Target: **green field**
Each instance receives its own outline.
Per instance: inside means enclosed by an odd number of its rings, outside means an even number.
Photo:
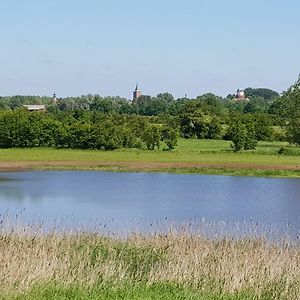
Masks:
[[[260,142],[256,150],[236,153],[231,150],[231,142],[227,141],[207,140],[188,140],[180,139],[177,148],[172,151],[167,151],[163,149],[150,151],[151,150],[125,149],[110,151],[39,148],[9,149],[0,149],[0,163],[17,163],[21,166],[25,161],[29,167],[40,169],[86,169],[120,171],[142,171],[209,174],[246,175],[267,176],[283,176],[296,177],[300,176],[300,171],[297,169],[300,164],[300,148],[281,142]],[[279,154],[280,148],[283,153]]]
[[[188,140],[180,139],[177,148],[172,151],[167,151],[162,149],[153,151],[132,149],[126,149],[111,151],[38,148],[10,149],[0,149],[0,163],[9,162],[41,162],[41,164],[36,164],[34,168],[51,169],[67,168],[74,169],[89,169],[122,171],[156,171],[186,173],[220,174],[239,175],[280,176],[285,176],[296,177],[300,176],[300,171],[296,169],[300,164],[300,148],[281,142],[260,142],[256,150],[234,153],[231,149],[231,142],[227,141],[207,140]],[[283,154],[278,154],[281,148],[283,149]],[[61,165],[55,165],[54,162],[61,162]],[[65,166],[63,162],[69,162]],[[165,164],[167,165],[159,165],[159,163]]]

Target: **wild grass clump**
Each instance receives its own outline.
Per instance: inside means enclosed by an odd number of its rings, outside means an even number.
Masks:
[[[154,234],[145,236],[138,234],[125,238],[110,237],[87,233],[57,233],[45,234],[29,232],[1,231],[0,236],[0,277],[1,297],[8,299],[165,299],[299,299],[300,291],[300,245],[284,242],[271,242],[261,238],[245,238],[241,239],[225,238],[212,239],[186,232],[169,232],[165,234]]]
[[[298,147],[294,147],[291,146],[287,147],[282,147],[278,150],[278,154],[282,155],[293,156],[300,156],[300,149]]]

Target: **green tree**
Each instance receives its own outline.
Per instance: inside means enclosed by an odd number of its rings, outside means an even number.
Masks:
[[[248,121],[247,123],[239,116],[234,118],[233,119],[228,129],[227,135],[230,140],[231,140],[233,144],[231,145],[234,151],[237,152],[243,150],[248,150],[255,149],[257,142],[255,134],[255,127],[253,122],[249,120]]]
[[[169,104],[166,113],[175,116],[177,116],[183,111],[186,101],[188,101],[187,99],[183,98],[175,100],[170,103]]]
[[[167,93],[161,93],[156,96],[156,98],[163,101],[167,103],[172,103],[170,102],[174,101],[174,98],[172,94],[165,92]]]
[[[147,147],[150,150],[154,150],[156,146],[158,150],[160,147],[161,134],[161,130],[159,126],[157,125],[152,124],[148,124],[145,129],[143,134],[142,139],[145,143]]]
[[[300,75],[299,78],[295,84],[287,91],[283,97],[282,115],[286,121],[287,132],[288,138],[291,143],[294,143],[300,145]]]
[[[250,101],[245,104],[243,111],[245,113],[252,113],[252,114],[256,113],[260,113],[267,112],[268,108],[269,110],[269,105],[264,98],[260,97],[253,97]]]
[[[158,98],[144,95],[142,95],[133,103],[136,112],[141,115],[150,116],[156,116],[160,114],[165,112],[167,109],[167,104],[166,100],[162,98]]]
[[[202,107],[205,111],[215,115],[220,115],[223,113],[224,107],[222,102],[222,98],[211,93],[207,93],[197,97],[196,99],[198,102],[199,100],[202,105]]]
[[[179,121],[180,129],[181,133],[184,138],[196,138],[201,139],[205,137],[208,129],[208,124],[210,123],[211,119],[210,115],[205,114],[203,110],[202,104],[198,101],[187,101],[182,111],[179,116]]]
[[[208,125],[208,128],[206,138],[211,139],[221,139],[222,135],[222,126],[219,119],[220,118],[214,117]]]
[[[257,97],[261,97],[265,100],[267,101],[271,101],[280,96],[279,95],[277,92],[267,88],[250,88],[250,87],[245,89],[245,93],[248,97],[252,98]]]
[[[246,127],[246,135],[244,141],[244,150],[253,150],[256,148],[257,144],[257,140],[256,135],[255,126],[254,122],[246,122],[248,123],[244,124]]]
[[[169,126],[164,126],[161,133],[161,138],[163,142],[167,145],[168,149],[170,150],[174,149],[177,145],[178,141],[178,132],[176,128],[173,128]]]
[[[110,99],[106,99],[102,98],[99,96],[95,96],[95,98],[93,102],[92,102],[90,107],[92,111],[97,111],[105,113],[110,113],[114,111],[115,111],[114,104]]]
[[[255,130],[256,139],[262,141],[271,141],[273,138],[274,133],[273,131],[272,124],[272,120],[270,116],[271,115],[263,114],[257,114],[253,116],[253,119]]]
[[[244,149],[245,141],[247,133],[247,130],[245,124],[242,123],[241,120],[238,119],[232,123],[229,129],[229,135],[231,140],[233,144],[231,145],[232,149],[236,152],[240,151]]]

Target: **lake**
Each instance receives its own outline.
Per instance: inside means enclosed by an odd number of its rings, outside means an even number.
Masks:
[[[24,222],[43,221],[44,224],[54,224],[58,226],[75,228],[79,226],[87,230],[98,226],[113,231],[117,230],[127,232],[134,230],[146,231],[155,224],[157,230],[163,230],[165,223],[182,224],[200,224],[213,232],[221,223],[225,231],[243,230],[247,231],[251,223],[254,227],[261,224],[266,228],[272,227],[273,232],[282,231],[295,237],[300,235],[300,179],[239,177],[196,175],[162,174],[150,173],[117,173],[90,171],[31,171],[23,172],[0,173],[0,209],[2,217],[17,215]]]

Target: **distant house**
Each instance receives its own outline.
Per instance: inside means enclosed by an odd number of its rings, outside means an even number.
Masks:
[[[28,111],[33,112],[37,111],[44,112],[46,111],[46,109],[45,105],[24,105],[22,106],[28,110]]]
[[[249,102],[250,100],[246,95],[244,90],[240,89],[238,89],[234,99],[235,102]]]

